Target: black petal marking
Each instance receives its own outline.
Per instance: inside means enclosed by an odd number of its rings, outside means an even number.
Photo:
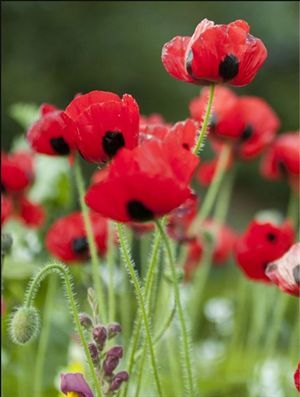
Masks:
[[[293,270],[293,274],[295,281],[297,285],[300,285],[300,264],[299,264],[295,266]]]
[[[220,62],[219,69],[219,74],[223,79],[224,81],[228,81],[234,79],[232,78],[236,77],[239,71],[239,63],[237,57],[232,54],[228,55],[226,55],[224,59]]]
[[[288,171],[286,166],[284,162],[280,160],[279,162],[278,160],[277,166],[280,173],[283,177],[287,177],[288,175]]]
[[[109,157],[113,157],[118,151],[121,148],[125,145],[125,141],[122,132],[118,131],[107,131],[104,136],[103,135],[102,142],[103,148],[105,152]]]
[[[130,200],[127,204],[127,211],[131,219],[135,221],[142,221],[140,222],[147,221],[153,219],[154,215],[152,211],[144,205],[141,201],[137,200]]]
[[[266,234],[266,236],[269,241],[271,242],[275,242],[276,238],[276,235],[274,233],[270,232]]]
[[[241,141],[243,141],[243,142],[248,140],[252,137],[253,133],[253,129],[251,125],[247,125],[243,131],[241,135]]]
[[[6,189],[3,183],[1,181],[1,193],[6,193]]]
[[[63,137],[59,137],[57,138],[51,138],[50,140],[50,144],[54,151],[59,154],[62,155],[66,155],[70,153],[70,148],[68,144],[66,142]]]
[[[185,64],[187,73],[193,78],[194,78],[192,70],[192,66],[193,56],[192,50],[190,50],[186,58]]]
[[[71,243],[72,245],[72,250],[74,253],[82,255],[82,254],[86,254],[88,250],[88,242],[86,237],[84,236],[82,237],[74,238]]]
[[[189,150],[190,150],[190,148],[188,143],[183,143],[182,146],[184,149]]]

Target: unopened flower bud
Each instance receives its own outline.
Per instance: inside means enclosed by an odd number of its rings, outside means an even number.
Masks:
[[[94,327],[92,332],[93,338],[98,347],[100,351],[103,350],[107,337],[107,330],[104,326],[100,325],[96,325],[98,326]]]
[[[99,355],[97,347],[94,343],[89,343],[88,346],[93,363],[96,367],[99,363]]]
[[[121,328],[120,324],[116,323],[111,323],[110,325],[109,323],[107,330],[108,328],[108,338],[110,339],[117,335],[117,334],[121,332]]]
[[[21,307],[12,315],[10,323],[10,334],[12,339],[14,343],[23,345],[28,343],[35,339],[39,332],[39,325],[40,321],[38,311],[33,307],[27,307],[23,306],[25,307]]]
[[[80,313],[79,316],[80,322],[82,326],[86,329],[90,329],[88,328],[92,327],[93,323],[92,318],[86,313]]]
[[[122,346],[115,346],[113,347],[109,350],[107,351],[106,356],[109,357],[114,357],[119,358],[119,359],[123,357],[123,350]]]
[[[128,381],[129,377],[128,373],[126,371],[122,371],[118,373],[113,377],[113,378],[110,385],[110,389],[109,390],[113,392],[119,389],[123,381]]]
[[[115,356],[109,356],[104,360],[103,365],[103,369],[106,376],[110,376],[114,373],[113,372],[118,365],[119,363],[119,358]]]

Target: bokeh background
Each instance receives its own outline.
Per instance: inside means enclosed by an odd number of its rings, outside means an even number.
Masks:
[[[69,1],[11,1],[2,3],[2,145],[8,151],[15,136],[23,132],[10,116],[10,106],[16,102],[33,103],[49,102],[64,108],[76,93],[96,89],[113,91],[120,94],[129,92],[138,100],[142,114],[160,112],[169,121],[176,121],[188,117],[188,103],[198,92],[199,88],[175,80],[166,73],[160,59],[162,45],[176,35],[191,35],[198,22],[205,17],[219,23],[227,23],[236,19],[247,19],[254,35],[262,38],[269,52],[267,61],[251,85],[237,90],[241,94],[259,95],[266,99],[279,114],[282,124],[281,131],[298,129],[299,96],[299,2],[236,2],[142,1],[113,2]],[[259,160],[245,164],[241,164],[232,207],[241,214],[245,213],[249,216],[259,209],[275,207],[285,211],[289,190],[284,182],[265,182],[258,174]],[[240,222],[244,216],[234,217],[233,222]]]

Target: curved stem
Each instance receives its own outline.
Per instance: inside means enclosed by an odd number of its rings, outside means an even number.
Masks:
[[[74,165],[75,171],[75,178],[78,191],[83,218],[86,231],[90,252],[91,257],[92,269],[93,281],[97,298],[99,309],[100,316],[105,324],[107,319],[105,304],[105,300],[102,283],[101,282],[100,268],[98,260],[97,250],[93,232],[90,218],[88,208],[84,200],[85,192],[84,181],[80,165],[79,158],[77,158]]]
[[[140,284],[138,277],[136,273],[132,259],[131,259],[127,242],[122,225],[118,223],[118,231],[121,249],[122,254],[125,266],[131,279],[133,283],[136,295],[138,301],[139,309],[141,312],[143,321],[150,354],[151,363],[154,375],[156,385],[159,397],[163,396],[161,386],[156,360],[153,342],[151,333],[150,328],[150,323],[146,307],[144,292]]]
[[[51,320],[52,311],[56,292],[56,286],[57,282],[56,277],[52,275],[49,281],[44,310],[43,324],[39,341],[35,363],[34,375],[33,396],[35,397],[39,397],[41,396],[44,366],[44,361],[46,357],[47,347],[49,339]]]
[[[96,391],[96,397],[101,397],[103,396],[100,384],[99,383],[88,347],[88,345],[85,339],[83,329],[80,323],[79,315],[76,302],[74,296],[72,285],[72,281],[71,276],[68,269],[64,266],[60,264],[50,264],[41,269],[33,279],[30,284],[27,293],[25,297],[24,305],[28,307],[32,306],[32,305],[41,283],[46,276],[51,273],[55,272],[59,274],[64,283],[65,290],[66,296],[68,300],[69,306],[73,316],[73,319],[83,347],[93,382],[94,387]]]
[[[202,204],[199,213],[193,223],[191,227],[192,232],[196,231],[203,221],[208,217],[213,206],[220,188],[225,171],[229,158],[231,152],[231,148],[228,144],[224,144],[219,158],[217,164],[215,174],[212,182],[209,187]]]
[[[187,371],[187,381],[186,387],[190,396],[195,396],[195,391],[193,383],[193,378],[191,362],[190,353],[190,342],[182,305],[180,295],[179,287],[177,278],[175,265],[170,245],[168,238],[160,221],[156,221],[156,224],[159,231],[164,242],[171,270],[174,288],[174,292],[175,302],[179,319],[181,329],[182,339],[182,346],[184,361],[182,364],[184,372]]]
[[[108,238],[107,257],[107,261],[109,273],[108,299],[108,305],[109,309],[108,320],[110,321],[114,321],[115,319],[116,308],[115,295],[114,274],[115,270],[114,261],[114,252],[113,248],[114,230],[113,223],[109,222],[108,225]]]
[[[215,88],[215,84],[211,84],[210,87],[208,101],[206,111],[204,117],[203,123],[196,143],[193,150],[194,154],[199,155],[199,153],[202,147],[203,141],[205,139],[206,135],[207,128],[209,123],[211,110],[212,106]]]

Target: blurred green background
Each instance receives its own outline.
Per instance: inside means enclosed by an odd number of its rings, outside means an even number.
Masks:
[[[263,40],[269,52],[267,61],[251,85],[237,90],[241,94],[261,95],[271,104],[281,118],[283,131],[298,129],[299,97],[299,2],[182,2],[147,1],[135,2],[92,2],[88,1],[72,2],[11,1],[2,3],[2,97],[2,142],[4,150],[8,150],[14,137],[22,132],[18,126],[9,115],[9,107],[16,102],[36,103],[49,102],[64,108],[76,93],[96,89],[113,91],[121,94],[125,92],[131,93],[138,101],[142,113],[160,112],[169,121],[176,121],[188,117],[188,103],[198,92],[200,88],[174,80],[164,70],[160,58],[162,45],[176,35],[191,35],[198,22],[204,18],[212,19],[217,23],[227,23],[236,19],[245,19],[250,24],[252,33]],[[241,166],[233,206],[254,213],[257,209],[275,207],[285,210],[288,193],[287,185],[282,182],[273,183],[264,181],[258,174],[259,160]]]

